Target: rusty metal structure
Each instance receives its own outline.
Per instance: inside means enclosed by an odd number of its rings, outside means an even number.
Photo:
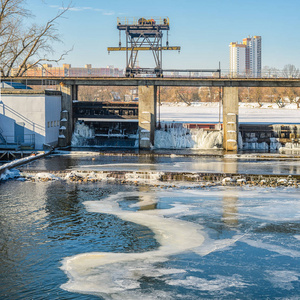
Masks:
[[[168,32],[170,28],[168,17],[156,17],[154,18],[117,18],[117,28],[119,31],[119,47],[107,47],[108,52],[115,51],[126,51],[126,71],[125,73],[126,77],[133,77],[138,74],[154,74],[158,77],[163,77],[162,68],[162,50],[176,50],[180,51],[180,46],[169,46],[168,36]],[[139,51],[151,51],[153,55],[155,63],[155,68],[140,68],[137,62]],[[126,41],[126,46],[122,48],[121,39],[121,31],[125,31]],[[165,46],[163,46],[163,31],[167,31],[167,37]]]

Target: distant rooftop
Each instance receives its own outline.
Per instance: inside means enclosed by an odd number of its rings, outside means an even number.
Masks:
[[[0,82],[1,88],[8,89],[6,88],[17,89],[21,89],[23,90],[26,89],[24,90],[33,89],[21,83],[13,82],[1,82],[1,84]]]

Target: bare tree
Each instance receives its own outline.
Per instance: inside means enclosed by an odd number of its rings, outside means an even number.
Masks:
[[[24,19],[25,19],[31,16],[30,12],[24,8],[24,0],[1,0],[0,17],[0,72],[3,77],[12,76],[22,76],[28,69],[45,62],[57,62],[63,59],[64,56],[67,55],[70,50],[65,52],[55,59],[50,59],[48,55],[54,53],[52,46],[54,42],[59,42],[60,39],[55,26],[57,20],[69,10],[70,6],[69,5],[61,10],[51,19],[43,25],[32,24],[32,25],[28,27],[24,26]],[[16,70],[12,75],[12,69]]]
[[[297,108],[300,108],[300,96],[299,98],[300,92],[300,88],[296,88],[292,87],[287,89],[287,97],[288,97],[290,102],[292,103],[296,103],[297,104]]]
[[[298,78],[300,76],[300,72],[298,68],[297,68],[293,65],[291,64],[287,64],[289,65],[285,65],[283,69],[283,76],[288,78],[292,77],[293,78]]]
[[[259,107],[262,107],[263,105],[262,101],[263,97],[263,93],[261,88],[260,87],[256,87],[254,88],[253,89],[253,96],[254,100],[258,103]]]

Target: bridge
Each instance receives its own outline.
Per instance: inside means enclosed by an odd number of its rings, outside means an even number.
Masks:
[[[171,77],[165,78],[143,77],[125,78],[127,77],[86,77],[75,78],[67,77],[52,77],[42,78],[22,77],[18,78],[6,78],[6,81],[12,80],[23,83],[27,85],[43,85],[50,83],[60,85],[62,94],[62,109],[69,111],[69,120],[73,120],[73,101],[78,99],[78,86],[138,86],[139,92],[139,107],[138,111],[139,127],[139,140],[140,148],[144,148],[149,149],[154,143],[154,137],[156,122],[157,88],[161,86],[201,87],[201,86],[222,88],[223,101],[223,148],[228,151],[237,150],[238,132],[238,87],[300,87],[300,78],[203,78]],[[66,143],[69,144],[71,140],[73,129],[73,122],[68,122],[68,126],[66,136]]]
[[[147,77],[137,77],[133,78],[119,77],[52,77],[48,76],[46,77],[10,77],[4,79],[8,81],[20,82],[29,85],[45,85],[45,83],[61,84],[71,86],[166,86],[199,87],[203,86],[210,87],[300,87],[300,78],[218,78],[186,77],[167,77],[163,78]]]

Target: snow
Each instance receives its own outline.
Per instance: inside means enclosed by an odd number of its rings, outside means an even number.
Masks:
[[[300,110],[298,109],[296,104],[287,104],[284,108],[279,108],[277,104],[267,103],[263,103],[261,108],[258,103],[239,103],[239,123],[294,123],[300,123]],[[167,103],[163,103],[163,105],[158,108],[160,111],[160,117],[161,121],[170,121],[195,123],[219,123],[219,103],[194,103],[190,106],[179,104],[179,105]],[[221,110],[220,121],[222,123],[222,112]]]
[[[44,172],[39,172],[41,173],[37,173],[35,176],[35,179],[38,181],[45,181],[58,180],[58,177],[57,177],[50,173]]]
[[[6,169],[0,176],[0,181],[5,181],[11,179],[16,178],[20,176],[20,172],[18,170],[14,169],[8,170]]]

